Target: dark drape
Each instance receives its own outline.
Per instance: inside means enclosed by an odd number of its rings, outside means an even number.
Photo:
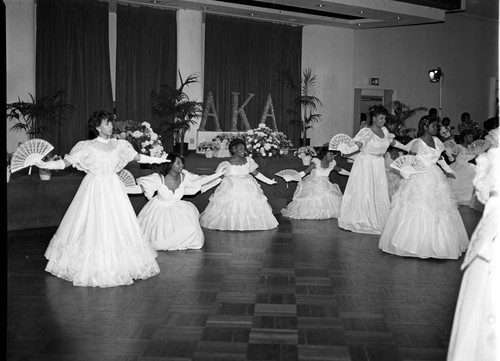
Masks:
[[[220,124],[222,130],[229,131],[231,126],[232,104],[232,92],[239,92],[239,105],[243,104],[249,92],[255,94],[245,108],[245,112],[252,128],[257,126],[261,118],[268,94],[271,94],[278,129],[284,132],[297,146],[300,138],[300,130],[290,123],[292,116],[288,114],[287,109],[294,109],[293,99],[300,95],[302,28],[292,26],[206,14],[204,94],[206,99],[208,92],[212,92]],[[296,88],[292,90],[279,80],[276,75],[276,68],[286,71],[291,75]],[[205,130],[214,130],[214,122],[209,118]],[[242,129],[239,119],[238,124],[238,130]]]
[[[110,68],[108,22],[108,3],[95,0],[37,0],[36,20],[36,97],[39,98],[53,95],[58,90],[64,90],[64,100],[76,109],[68,113],[64,121],[56,124],[49,124],[46,134],[41,135],[53,145],[57,154],[66,154],[77,141],[89,138],[88,120],[91,113],[96,110],[101,109],[112,111],[113,107]]]
[[[161,128],[152,114],[150,103],[151,92],[161,83],[175,88],[177,71],[177,51],[176,12],[169,10],[161,10],[144,7],[138,7],[126,6],[117,4],[117,55],[116,78],[116,113],[119,120],[149,121],[154,130]]]

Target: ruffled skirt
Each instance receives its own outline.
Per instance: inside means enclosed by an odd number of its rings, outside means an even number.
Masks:
[[[240,231],[257,230],[266,230],[278,227],[278,222],[272,213],[272,209],[267,200],[260,186],[251,174],[243,177],[226,176],[212,195],[206,208],[202,213],[200,219],[200,224],[203,228],[218,230],[236,230]]]
[[[134,279],[146,279],[159,273],[159,268],[156,261],[157,253],[145,239],[133,208],[120,180],[116,174],[106,176],[88,174],[83,180],[73,200],[63,218],[45,253],[48,263],[45,270],[56,276],[72,282],[74,286],[108,287],[132,284]]]
[[[455,200],[451,194],[451,190],[444,174],[437,165],[432,165],[426,173],[412,175],[409,180],[402,180],[401,184],[392,201],[390,213],[379,241],[379,248],[385,252],[401,256],[429,258],[457,259],[468,247],[469,239]]]
[[[282,215],[290,218],[299,219],[309,219],[313,220],[318,219],[338,218],[340,211],[340,207],[342,200],[342,194],[338,185],[331,183],[327,177],[313,177],[309,175],[301,180],[298,184],[292,200],[285,209],[281,210]]]

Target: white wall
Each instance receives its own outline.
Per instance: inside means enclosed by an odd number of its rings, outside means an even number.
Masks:
[[[380,77],[380,87],[395,90],[395,98],[413,107],[422,106],[439,108],[439,83],[429,83],[428,70],[439,66],[445,75],[442,87],[442,115],[450,117],[452,124],[456,126],[460,121],[460,113],[468,111],[473,119],[481,123],[490,117],[489,105],[490,99],[490,77],[498,77],[498,22],[476,18],[458,13],[446,14],[445,23],[394,28],[363,30],[356,31],[355,42],[355,70],[354,82],[356,87],[365,87],[370,77]],[[422,113],[408,121],[408,125],[415,127]]]
[[[353,83],[354,69],[354,30],[321,26],[305,26],[303,30],[302,47],[302,68],[311,68],[313,74],[317,75],[319,82],[317,97],[322,101],[323,105],[318,111],[322,116],[320,122],[313,124],[313,129],[308,130],[307,134],[311,139],[311,145],[318,146],[328,142],[332,136],[338,133],[350,133],[352,129],[354,107],[353,103],[354,91]]]

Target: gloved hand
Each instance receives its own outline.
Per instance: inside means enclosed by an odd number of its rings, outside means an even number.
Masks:
[[[350,172],[344,169],[342,169],[339,171],[337,172],[342,175],[349,176],[350,174]]]
[[[437,164],[440,165],[443,170],[447,173],[454,176],[456,175],[455,171],[449,167],[449,166],[444,159],[442,159],[438,161]]]
[[[161,158],[148,156],[143,154],[139,154],[140,159],[136,162],[140,163],[155,164],[159,164],[169,162],[171,161],[165,158]]]
[[[58,159],[60,160],[51,161],[43,162],[45,161],[40,161],[34,164],[39,168],[43,169],[56,170],[62,170],[66,168],[66,165],[64,160],[62,159]]]
[[[392,144],[393,147],[404,150],[404,151],[409,152],[409,148],[405,145],[396,140],[395,139],[394,144]]]
[[[254,177],[257,179],[269,185],[273,185],[278,183],[273,179],[270,179],[265,176],[261,173],[260,172]]]

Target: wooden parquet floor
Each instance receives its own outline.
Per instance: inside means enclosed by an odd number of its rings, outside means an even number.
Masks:
[[[46,263],[43,254],[55,228],[9,232],[8,237],[8,299],[6,359],[14,361],[230,361],[258,360],[307,361],[388,361],[445,360],[462,273],[459,268],[463,260],[424,260],[398,257],[382,253],[378,248],[378,236],[351,233],[338,228],[336,219],[320,221],[292,221],[278,216],[279,228],[271,231],[245,232],[226,232],[205,230],[206,246],[200,251],[159,252],[158,261],[162,273],[150,279],[136,281],[133,285],[105,289],[76,287],[43,271]],[[460,210],[470,236],[481,214],[462,206]]]

